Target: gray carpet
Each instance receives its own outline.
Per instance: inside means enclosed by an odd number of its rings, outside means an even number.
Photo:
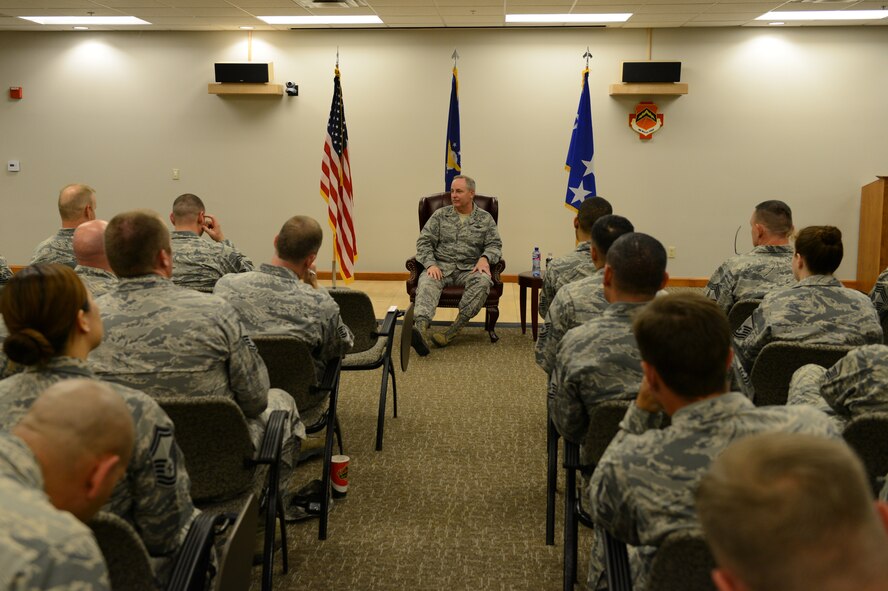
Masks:
[[[467,589],[552,590],[561,589],[563,486],[559,488],[556,546],[545,546],[545,376],[533,361],[531,336],[510,328],[498,330],[502,340],[492,345],[484,331],[470,327],[455,343],[424,358],[414,355],[407,373],[398,371],[399,419],[391,418],[391,392],[383,452],[374,451],[380,371],[342,373],[340,413],[347,454],[351,457],[349,494],[346,500],[336,502],[330,517],[328,540],[317,541],[317,520],[289,525],[290,573],[283,575],[278,560],[275,571],[275,590],[368,589]],[[321,462],[313,460],[297,470],[296,483],[320,477]],[[584,580],[590,533],[581,527],[580,580]],[[259,589],[257,568],[253,589]]]

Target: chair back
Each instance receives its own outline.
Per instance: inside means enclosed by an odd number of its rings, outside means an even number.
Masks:
[[[129,591],[158,591],[158,587],[154,582],[154,577],[147,551],[142,541],[131,525],[117,515],[105,512],[98,512],[89,523],[107,565],[112,589],[125,589]]]
[[[619,430],[619,425],[633,401],[629,400],[607,400],[592,406],[589,410],[589,426],[586,437],[583,442],[582,457],[583,464],[590,466],[597,464],[606,449]]]
[[[844,439],[855,451],[863,462],[874,493],[879,493],[879,479],[888,474],[888,430],[888,412],[877,412],[861,415],[851,420],[846,426],[843,432]]]
[[[888,314],[884,314],[881,319],[880,322],[883,332],[883,343],[888,344]]]
[[[329,394],[315,390],[318,383],[315,364],[308,345],[295,336],[289,335],[256,335],[251,337],[259,352],[267,368],[271,387],[283,389],[294,398],[297,408],[302,412],[315,408],[326,400]]]
[[[378,324],[371,300],[365,292],[350,289],[334,288],[327,291],[339,306],[341,318],[354,335],[354,346],[346,353],[353,354],[369,350],[375,345],[379,337],[374,334],[378,329]]]
[[[258,523],[259,504],[254,494],[250,495],[248,500],[231,529],[221,554],[219,570],[215,580],[214,591],[249,591],[252,577],[252,561]]]
[[[715,591],[715,587],[711,579],[710,573],[716,566],[714,559],[701,531],[695,529],[691,530],[679,530],[668,535],[658,549],[651,566],[647,591]]]
[[[419,226],[420,232],[430,217],[436,210],[452,204],[450,192],[442,192],[423,197],[419,200],[418,212]],[[476,206],[488,212],[493,218],[495,223],[498,223],[498,201],[496,197],[478,194],[474,194],[474,202]]]
[[[764,347],[755,360],[750,377],[755,393],[754,400],[755,406],[786,405],[789,386],[793,373],[804,364],[816,364],[827,368],[832,366],[848,353],[853,347],[841,345],[809,344],[799,342],[779,341],[770,343]]]
[[[241,410],[233,400],[220,397],[160,397],[156,400],[174,423],[177,441],[183,453],[191,481],[191,497],[196,502],[218,501],[233,498],[250,489],[254,483],[255,468],[250,461],[254,456],[254,449],[245,418]]]
[[[749,300],[740,300],[733,305],[728,315],[729,324],[732,332],[736,331],[761,303],[761,299],[751,299]]]

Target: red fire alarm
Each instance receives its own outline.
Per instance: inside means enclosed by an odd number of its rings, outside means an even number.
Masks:
[[[11,99],[23,99],[23,91],[22,87],[9,87],[9,95]]]

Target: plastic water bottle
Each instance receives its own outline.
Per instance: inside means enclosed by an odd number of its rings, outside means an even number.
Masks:
[[[541,259],[541,255],[540,251],[538,247],[534,247],[532,255],[532,275],[535,277],[541,277],[541,265],[540,267]]]
[[[545,260],[545,265],[544,270],[547,271],[550,264],[553,259],[554,258],[552,253],[550,252],[549,251]]]

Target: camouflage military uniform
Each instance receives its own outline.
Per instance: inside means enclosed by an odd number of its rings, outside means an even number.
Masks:
[[[793,245],[765,245],[757,246],[751,251],[728,259],[714,272],[705,289],[705,295],[716,302],[727,314],[737,301],[749,299],[761,299],[767,293],[776,288],[791,285],[794,281],[791,262],[794,254]]]
[[[712,460],[734,441],[748,435],[761,432],[793,432],[839,437],[839,431],[823,413],[805,406],[756,408],[741,393],[729,393],[693,403],[673,413],[671,427],[660,430],[648,428],[654,416],[632,405],[621,423],[619,432],[597,465],[588,489],[589,506],[596,526],[588,583],[591,590],[597,587],[604,571],[604,554],[603,539],[597,533],[599,526],[633,547],[630,553],[635,589],[645,589],[647,573],[657,547],[670,532],[697,526],[693,492]]]
[[[875,307],[881,323],[888,315],[888,269],[885,269],[878,277],[876,282],[871,291],[869,296]]]
[[[756,358],[766,344],[777,341],[793,341],[811,344],[827,344],[857,346],[882,342],[882,330],[874,309],[867,297],[859,292],[844,287],[838,279],[827,275],[814,275],[801,280],[793,286],[772,291],[765,296],[761,304],[734,334],[734,368],[743,392],[752,398],[754,394],[749,376]]]
[[[592,406],[606,400],[621,399],[635,400],[642,380],[641,358],[632,330],[632,321],[635,314],[645,304],[615,302],[607,307],[601,315],[569,331],[562,340],[558,348],[555,367],[552,372],[549,387],[549,413],[559,432],[568,440],[581,444],[589,426],[589,411]]]
[[[291,416],[284,435],[284,468],[282,481],[289,477],[299,448],[298,438],[304,437],[305,431],[292,397],[282,390],[270,389],[267,370],[255,346],[243,330],[235,310],[222,298],[179,287],[159,275],[150,275],[120,279],[117,289],[98,299],[105,330],[105,342],[91,353],[90,360],[97,374],[108,380],[138,389],[153,397],[174,395],[187,396],[219,396],[233,399],[247,417],[253,443],[258,446],[262,439],[267,420],[272,410],[287,410]]]
[[[128,521],[139,534],[152,558],[152,564],[161,586],[165,585],[188,529],[197,513],[190,496],[190,480],[175,439],[173,423],[156,402],[143,393],[115,384],[110,385],[124,399],[133,415],[136,435],[133,454],[124,477],[118,482],[106,509]],[[69,357],[56,357],[41,367],[28,368],[25,372],[0,381],[0,429],[9,430],[22,418],[39,395],[52,384],[65,379],[85,378],[96,379],[85,361]]]
[[[428,322],[433,318],[443,287],[451,285],[464,285],[466,289],[459,304],[459,313],[468,318],[474,317],[483,307],[492,284],[491,278],[484,274],[471,272],[480,257],[485,256],[492,268],[500,260],[502,245],[496,224],[489,213],[476,206],[464,221],[452,205],[437,209],[425,224],[417,241],[417,261],[426,269],[433,265],[439,267],[443,276],[443,280],[435,280],[423,271],[420,275],[415,297],[414,317]]]
[[[55,235],[48,238],[37,246],[30,262],[31,265],[38,264],[58,263],[66,265],[72,268],[76,267],[76,262],[73,252],[73,240],[74,228],[61,228]]]
[[[597,271],[591,258],[589,241],[578,243],[575,251],[567,255],[552,260],[547,266],[543,281],[543,286],[540,293],[539,306],[539,313],[541,317],[545,318],[547,312],[558,291],[565,285],[583,278],[591,276]]]
[[[842,427],[851,419],[868,413],[888,411],[888,346],[879,344],[865,346],[854,349],[829,369],[811,364],[803,366],[794,373],[789,389],[788,404],[806,404],[814,406],[836,417]]]
[[[4,285],[12,278],[13,274],[8,265],[7,261],[4,257],[0,256],[0,288]]]
[[[323,288],[315,289],[301,280],[294,272],[286,268],[262,263],[259,270],[240,274],[230,274],[220,279],[215,288],[214,293],[229,302],[239,314],[245,333],[252,336],[262,334],[281,334],[295,336],[310,347],[316,368],[316,377],[320,379],[324,371],[326,361],[344,355],[354,343],[354,336],[341,319],[338,305]],[[309,423],[313,422],[307,408],[300,408],[303,416]]]
[[[600,269],[591,276],[568,284],[558,291],[548,310],[545,321],[535,347],[536,363],[550,375],[555,365],[557,348],[567,331],[599,315],[609,305],[603,294],[603,269]]]
[[[81,265],[77,265],[74,270],[80,277],[85,286],[95,299],[114,289],[117,284],[117,277],[112,273],[103,269]]]
[[[192,231],[174,231],[171,233],[173,256],[173,282],[178,285],[206,293],[212,293],[215,284],[224,274],[253,271],[252,261],[234,247],[232,242],[226,239],[218,243],[203,239]]]
[[[107,567],[90,529],[69,513],[53,507],[43,489],[44,483],[41,470],[32,452],[19,438],[7,433],[0,433],[0,589],[7,590],[35,591],[42,590],[64,591],[80,589],[94,591],[110,590]]]

